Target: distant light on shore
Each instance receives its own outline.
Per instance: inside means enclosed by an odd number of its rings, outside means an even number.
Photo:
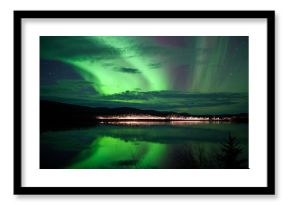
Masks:
[[[138,115],[130,114],[128,115],[114,115],[100,116],[96,116],[96,119],[101,120],[143,120],[147,120],[174,121],[229,121],[233,118],[229,117],[207,117],[187,116],[177,116],[173,115],[165,116],[143,115]]]

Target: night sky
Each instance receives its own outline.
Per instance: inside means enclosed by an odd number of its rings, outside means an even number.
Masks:
[[[193,114],[225,114],[248,113],[248,36],[237,36],[233,37],[227,36],[218,37],[212,36],[107,36],[40,36],[40,95],[42,100],[47,100],[94,107],[132,107],[142,109],[150,109],[162,111],[187,112]]]

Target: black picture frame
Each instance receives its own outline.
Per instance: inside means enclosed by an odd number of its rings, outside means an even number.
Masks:
[[[80,194],[84,195],[89,194],[99,194],[104,195],[113,194],[122,195],[126,194],[135,195],[169,195],[212,194],[216,195],[225,194],[233,194],[237,195],[244,194],[251,195],[255,194],[264,195],[275,194],[275,101],[275,11],[14,11],[14,194],[19,194],[23,195],[32,194],[36,195],[41,194],[54,194],[58,195],[63,194]],[[144,18],[214,18],[225,19],[229,18],[240,19],[246,18],[263,19],[267,19],[267,84],[267,140],[267,187],[26,187],[22,186],[22,166],[23,162],[21,159],[22,151],[21,147],[22,143],[22,120],[21,122],[22,114],[22,94],[21,89],[22,83],[21,79],[22,73],[21,67],[22,57],[21,51],[22,23],[22,19],[37,18],[43,19],[54,18]]]

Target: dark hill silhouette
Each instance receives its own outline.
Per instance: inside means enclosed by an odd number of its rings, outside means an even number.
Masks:
[[[96,107],[96,108],[77,105],[68,104],[56,102],[40,100],[40,130],[42,131],[60,129],[65,129],[81,127],[86,126],[93,126],[97,125],[97,121],[96,116],[116,115],[135,114],[142,114],[158,116],[178,115],[181,116],[191,116],[187,113],[163,112],[152,110],[143,110],[134,108],[126,107],[114,108]],[[248,114],[239,114],[235,115],[218,115],[221,117],[233,117],[233,120],[238,121],[243,121],[243,122],[248,120]],[[214,115],[195,115],[197,116],[212,117]]]
[[[96,116],[103,115],[101,116],[109,115],[113,115],[136,114],[146,114],[150,115],[163,116],[173,114],[178,114],[171,112],[160,112],[152,110],[142,110],[128,107],[112,108],[99,107],[95,108],[76,105],[62,103],[49,101],[45,101],[41,100],[40,103],[40,127],[41,131],[59,129],[65,129],[75,127],[79,127],[96,125],[97,119],[96,121]]]

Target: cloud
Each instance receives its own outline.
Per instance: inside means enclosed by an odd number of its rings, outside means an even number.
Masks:
[[[62,102],[84,105],[94,107],[107,107],[111,108],[116,107],[131,107],[141,109],[148,109],[164,111],[185,112],[195,114],[211,114],[216,113],[220,114],[248,112],[248,95],[245,93],[198,93],[174,91],[157,91],[147,92],[129,91],[117,94],[109,95],[102,95],[93,91],[90,92],[91,83],[83,82],[67,81],[59,84],[52,88],[42,88],[41,93],[41,97],[44,99],[53,99]]]
[[[116,71],[125,73],[136,74],[140,73],[141,72],[137,69],[133,68],[121,67],[123,68],[117,68]]]
[[[161,68],[161,63],[152,63],[148,65],[149,67],[149,68],[153,69],[157,69]]]
[[[132,107],[142,109],[149,109],[165,111],[182,112],[197,114],[222,113],[222,114],[229,113],[235,113],[248,112],[248,95],[245,93],[197,93],[174,91],[158,91],[146,92],[128,91],[122,93],[99,97],[97,104],[106,107]]]

